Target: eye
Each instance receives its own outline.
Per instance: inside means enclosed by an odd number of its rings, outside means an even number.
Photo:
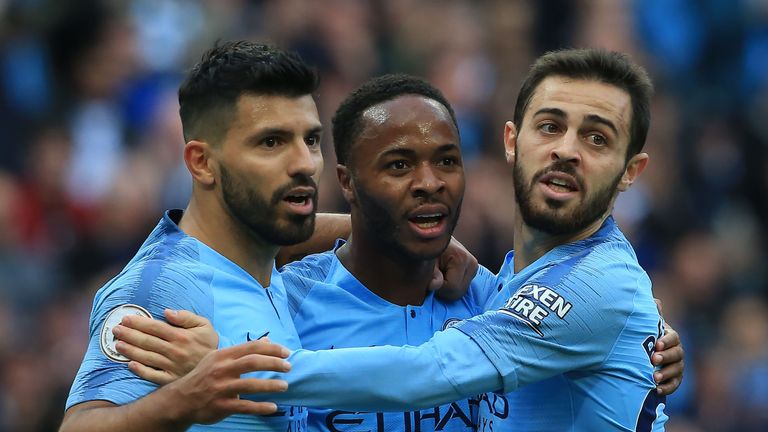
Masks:
[[[558,132],[559,130],[558,126],[554,123],[551,122],[547,122],[540,125],[539,128],[541,131],[547,134],[554,134]]]
[[[443,157],[438,164],[440,166],[444,166],[448,167],[457,165],[459,161],[458,160],[457,158],[453,157]]]
[[[588,135],[587,138],[590,143],[597,146],[605,146],[607,143],[607,139],[603,136],[599,134],[594,133]]]
[[[276,147],[279,143],[279,138],[275,136],[268,136],[263,139],[261,143],[264,147],[271,148]]]
[[[407,168],[408,166],[407,162],[404,160],[395,160],[397,161],[390,162],[387,166],[387,168],[397,170],[402,170]]]
[[[318,146],[320,143],[320,137],[315,135],[311,135],[313,136],[308,136],[305,140],[307,146],[312,147]]]

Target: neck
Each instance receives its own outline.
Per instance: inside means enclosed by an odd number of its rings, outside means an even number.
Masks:
[[[188,235],[195,238],[242,268],[252,276],[264,287],[269,287],[271,280],[271,275],[275,257],[279,248],[277,245],[270,244],[257,237],[253,232],[234,218],[218,203],[205,201],[215,200],[215,196],[203,198],[193,196],[179,224],[179,228]]]
[[[355,230],[355,224],[353,218],[353,233],[346,244],[337,250],[337,256],[346,269],[360,281],[367,289],[391,303],[402,306],[409,305],[422,305],[428,292],[428,287],[433,275],[436,259],[422,260],[416,260],[408,258],[389,250],[379,242],[366,236],[359,230]]]
[[[518,207],[516,212],[514,234],[514,269],[515,273],[520,271],[556,247],[565,244],[571,243],[588,238],[600,229],[603,223],[611,213],[607,212],[601,217],[581,230],[565,234],[555,235],[544,232],[531,227],[524,223]]]

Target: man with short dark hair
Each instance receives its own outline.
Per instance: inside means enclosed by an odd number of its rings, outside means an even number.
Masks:
[[[263,45],[243,41],[224,43],[208,51],[189,74],[178,92],[185,139],[184,160],[193,178],[193,193],[187,209],[167,212],[128,266],[97,293],[90,321],[90,344],[69,396],[62,431],[186,430],[194,423],[218,423],[209,427],[193,426],[192,430],[262,429],[295,432],[305,429],[306,411],[298,407],[281,407],[275,415],[265,417],[246,414],[273,414],[276,406],[233,398],[240,393],[283,389],[284,382],[240,379],[241,373],[258,367],[284,372],[286,351],[265,342],[251,342],[210,358],[209,365],[218,360],[214,373],[205,368],[161,389],[135,376],[127,367],[127,359],[116,351],[112,329],[127,315],[162,317],[165,308],[190,310],[209,319],[220,334],[219,346],[243,343],[268,335],[271,340],[294,350],[301,346],[287,308],[285,289],[273,262],[279,247],[306,240],[313,232],[317,199],[317,182],[323,163],[320,148],[321,126],[312,93],[318,87],[316,74],[295,55]]]

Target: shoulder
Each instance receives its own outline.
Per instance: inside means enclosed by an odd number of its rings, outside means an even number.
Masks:
[[[627,242],[613,237],[609,237],[598,242],[580,242],[570,247],[569,252],[561,258],[548,263],[536,272],[528,281],[551,287],[573,288],[584,287],[592,287],[596,289],[610,289],[606,294],[621,292],[628,294],[635,291],[648,280],[647,275],[638,263],[634,252]]]
[[[471,280],[468,293],[463,297],[474,305],[476,314],[483,313],[487,305],[496,295],[500,291],[502,286],[500,278],[484,266],[480,265],[474,278]]]
[[[336,259],[335,255],[333,251],[325,251],[327,252],[309,255],[298,261],[295,261],[285,265],[280,270],[284,277],[298,277],[318,281],[322,281],[326,279]]]
[[[139,254],[116,276],[108,282],[96,293],[92,314],[92,318],[97,321],[114,308],[127,304],[133,304],[146,308],[154,317],[161,317],[164,308],[174,308],[191,310],[200,313],[206,312],[207,305],[211,303],[211,294],[210,285],[213,278],[213,269],[201,262],[196,254],[179,251],[179,247],[194,248],[194,245],[177,244],[172,247],[161,246],[148,248],[143,247]]]

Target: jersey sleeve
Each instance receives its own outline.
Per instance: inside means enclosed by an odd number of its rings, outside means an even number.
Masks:
[[[150,262],[140,270],[122,274],[100,290],[96,296],[90,318],[88,347],[67,399],[66,408],[83,402],[95,400],[104,400],[120,405],[133,401],[155,390],[158,386],[134,375],[127,367],[127,363],[116,361],[107,357],[102,349],[102,332],[104,332],[105,320],[110,312],[121,306],[130,304],[139,306],[145,309],[156,319],[163,319],[163,309],[168,308],[180,310],[186,309],[212,320],[212,301],[206,284],[182,269],[171,268]]]
[[[474,314],[482,314],[485,310],[485,306],[500,290],[502,284],[497,276],[481,264],[478,269],[477,273],[470,283],[469,294],[475,307]]]
[[[455,328],[464,333],[477,343],[503,376],[505,393],[521,386],[572,370],[590,370],[598,367],[607,359],[633,311],[633,299],[641,284],[644,273],[628,271],[625,263],[617,260],[597,263],[587,261],[579,262],[578,268],[555,268],[534,276],[523,283],[500,308],[457,324]]]
[[[449,329],[438,333],[429,341],[419,346],[350,348],[317,351],[301,350],[294,351],[288,359],[292,366],[291,372],[273,377],[287,380],[289,385],[287,392],[276,394],[249,395],[250,398],[273,401],[281,404],[331,408],[358,411],[400,411],[430,408],[481,393],[501,388],[502,380],[497,370],[478,346],[466,335],[456,330]]]

